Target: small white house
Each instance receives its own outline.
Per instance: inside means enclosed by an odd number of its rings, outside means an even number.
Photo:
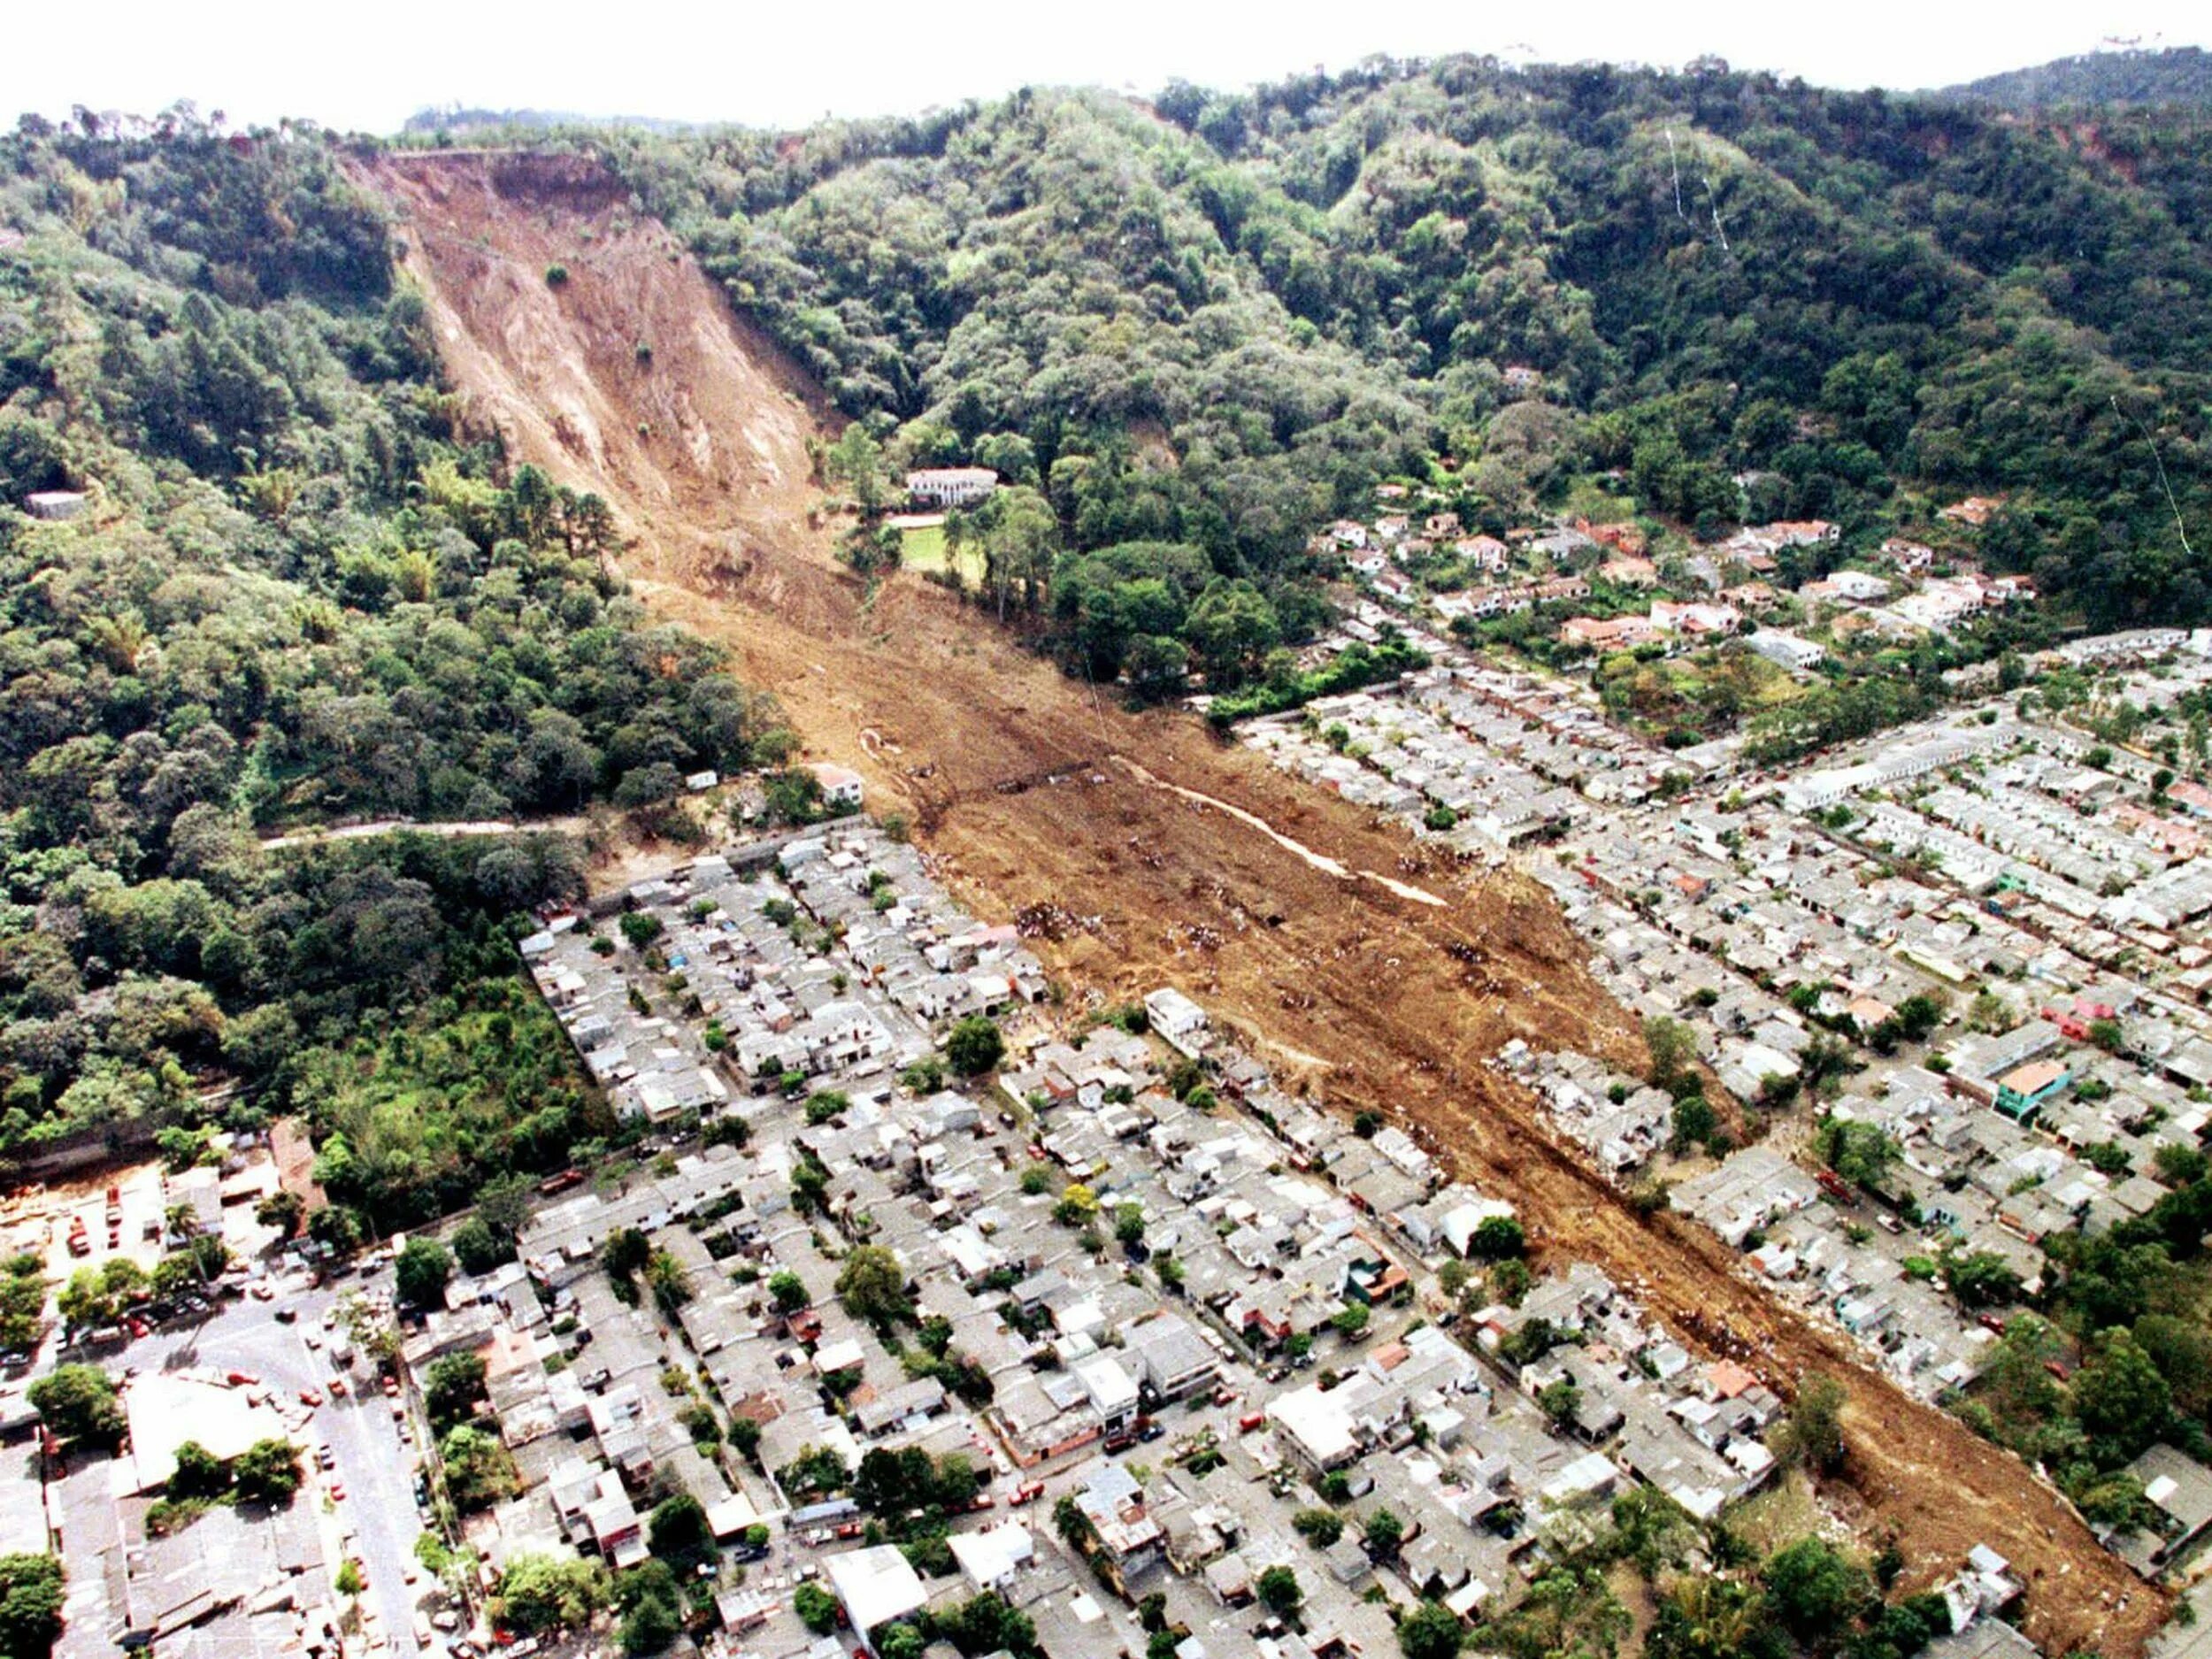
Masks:
[[[835,764],[821,763],[808,767],[819,786],[824,804],[837,808],[857,809],[862,805],[864,787],[863,780],[857,772]]]
[[[67,490],[50,490],[33,493],[27,496],[25,505],[27,511],[35,518],[50,521],[65,521],[79,517],[87,503],[86,494]]]
[[[1744,642],[1751,650],[1786,669],[1801,672],[1816,667],[1824,659],[1824,649],[1817,643],[1786,631],[1776,629],[1763,629],[1746,638]]]

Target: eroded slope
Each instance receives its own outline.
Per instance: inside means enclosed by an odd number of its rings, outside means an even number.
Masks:
[[[1548,1136],[1530,1098],[1482,1065],[1512,1035],[1628,1056],[1635,1043],[1628,1020],[1586,974],[1583,949],[1535,884],[1511,876],[1477,883],[1423,861],[1406,834],[1334,798],[1298,786],[1178,715],[1129,716],[922,582],[894,578],[871,597],[833,562],[807,463],[820,405],[657,226],[637,220],[611,182],[576,158],[445,155],[383,162],[371,176],[395,200],[456,386],[520,457],[609,497],[638,541],[626,563],[654,609],[729,643],[748,680],[775,691],[810,748],[862,769],[878,803],[903,803],[956,887],[985,915],[1050,911],[1073,918],[1037,947],[1073,984],[1121,998],[1171,980],[1200,995],[1335,1103],[1380,1108],[1450,1154],[1464,1174],[1520,1202],[1540,1242],[1599,1263],[1704,1351],[1750,1356],[1780,1388],[1816,1370],[1848,1381],[1853,1479],[1870,1524],[1900,1532],[1915,1586],[1949,1571],[1972,1543],[1989,1542],[2032,1577],[2030,1632],[2052,1650],[2138,1651],[2164,1608],[2021,1463],[1892,1387],[1837,1333],[1772,1303],[1711,1234],[1668,1217],[1644,1220]],[[1445,896],[1441,906],[1316,865],[1316,858]],[[1272,836],[1176,790],[1207,796],[1272,826]]]

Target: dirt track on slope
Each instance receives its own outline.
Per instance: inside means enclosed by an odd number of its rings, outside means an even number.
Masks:
[[[901,576],[871,595],[833,560],[807,443],[829,420],[804,378],[725,307],[718,293],[660,227],[634,216],[605,176],[572,157],[415,157],[379,161],[365,175],[396,204],[414,273],[467,414],[564,481],[606,495],[637,541],[625,565],[650,609],[726,643],[747,681],[773,690],[811,752],[860,769],[875,803],[901,803],[955,891],[988,917],[1049,907],[1059,923],[1039,951],[1071,985],[1121,1000],[1167,981],[1201,996],[1299,1087],[1342,1109],[1377,1106],[1447,1155],[1461,1174],[1518,1202],[1540,1246],[1598,1262],[1697,1348],[1745,1356],[1784,1390],[1815,1371],[1847,1379],[1854,1508],[1868,1530],[1895,1529],[1920,1588],[1986,1541],[2030,1577],[2028,1631],[2047,1649],[2138,1653],[2165,1609],[2024,1466],[1870,1372],[1840,1335],[1771,1303],[1710,1234],[1670,1216],[1646,1221],[1548,1134],[1531,1099],[1481,1064],[1510,1037],[1632,1056],[1631,1023],[1584,970],[1585,952],[1538,886],[1518,875],[1480,879],[1424,860],[1410,837],[1339,799],[1296,784],[1175,714],[1131,715],[1045,664],[934,588]],[[1359,872],[1447,898],[1440,907]],[[1261,820],[1265,831],[1176,789]]]

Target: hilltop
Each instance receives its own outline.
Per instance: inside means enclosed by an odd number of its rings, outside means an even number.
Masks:
[[[1937,96],[2024,111],[2086,106],[2177,105],[2200,108],[2212,101],[2212,55],[2191,45],[2154,50],[2104,51],[2062,58],[2043,65],[2007,72],[1943,89]]]

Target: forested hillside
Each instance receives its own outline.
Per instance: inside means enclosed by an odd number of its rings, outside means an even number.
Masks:
[[[1302,695],[1288,651],[1325,621],[1312,532],[1394,476],[1440,486],[1469,526],[1494,530],[1621,495],[1670,534],[1711,540],[1747,518],[1828,517],[1861,549],[1968,492],[2005,498],[1975,550],[2038,577],[2061,620],[2090,626],[2211,620],[2212,126],[2182,103],[2028,118],[1941,100],[1828,92],[1704,65],[1680,74],[1453,60],[1364,66],[1233,96],[1173,85],[1151,103],[1041,89],[911,120],[827,124],[801,134],[529,133],[599,151],[856,422],[823,460],[832,486],[879,502],[899,467],[976,461],[1012,485],[953,527],[981,546],[1000,611],[1040,628],[1073,671],[1165,690],[1191,666],[1247,707]],[[582,1130],[582,1096],[539,1125],[497,1098],[513,1026],[497,933],[519,904],[577,879],[571,849],[400,846],[274,864],[253,849],[257,832],[344,815],[491,818],[663,799],[684,770],[774,752],[774,716],[687,634],[649,626],[611,572],[611,514],[462,434],[382,219],[313,128],[222,137],[182,114],[142,128],[27,121],[0,143],[0,787],[8,893],[0,920],[0,1152],[117,1118],[195,1118],[196,1079],[244,1079],[248,1113],[300,1100],[346,1135],[351,1195],[427,1207],[466,1187],[482,1148],[543,1164]],[[81,517],[43,523],[15,510],[32,491],[85,491]],[[421,1107],[431,1075],[466,1079],[460,1113]],[[367,1024],[355,1064],[327,1064]]]
[[[888,440],[892,463],[978,461],[1037,491],[1004,511],[1027,530],[995,538],[999,580],[1063,553],[1058,620],[1073,634],[1087,593],[1118,590],[1151,632],[1183,637],[1193,595],[1177,558],[1161,560],[1167,592],[1083,579],[1089,554],[1139,540],[1194,547],[1208,578],[1245,582],[1272,608],[1254,628],[1294,640],[1312,618],[1301,595],[1306,534],[1388,474],[1424,474],[1456,490],[1463,518],[1494,529],[1565,503],[1579,480],[1617,468],[1642,511],[1704,537],[1747,518],[1817,515],[1842,521],[1855,543],[1927,523],[1935,505],[1976,491],[2008,498],[1982,550],[2000,566],[2028,570],[2091,624],[2212,616],[2204,562],[2183,554],[2176,512],[2212,548],[2205,407],[2212,374],[2212,127],[2188,111],[2116,111],[2091,127],[2035,123],[1941,102],[1826,91],[1706,65],[1680,75],[1587,66],[1518,71],[1463,58],[1316,76],[1239,96],[1172,86],[1147,108],[1100,94],[1036,91],[921,119],[675,139],[619,132],[588,136],[694,243],[737,302],[814,368],[844,409]]]
[[[1945,89],[1941,96],[2024,111],[2130,104],[2212,104],[2212,55],[2193,46],[2153,50],[2102,51],[2055,60],[2045,65],[2008,72]]]
[[[256,844],[273,826],[363,815],[476,818],[572,810],[595,798],[645,804],[672,795],[687,769],[742,765],[772,719],[693,636],[646,624],[612,572],[607,510],[461,439],[411,293],[398,283],[381,212],[346,182],[331,144],[309,128],[227,140],[181,119],[135,137],[25,125],[0,143],[0,1156],[23,1156],[89,1127],[157,1120],[182,1158],[204,1126],[302,1105],[322,1132],[334,1192],[395,1222],[449,1204],[506,1167],[555,1167],[597,1122],[547,1016],[516,973],[508,926],[531,902],[578,889],[580,849],[554,836],[476,843],[403,838],[274,857]],[[82,492],[77,518],[39,522],[16,509],[42,490]],[[201,1104],[204,1087],[228,1084],[221,1110]]]

